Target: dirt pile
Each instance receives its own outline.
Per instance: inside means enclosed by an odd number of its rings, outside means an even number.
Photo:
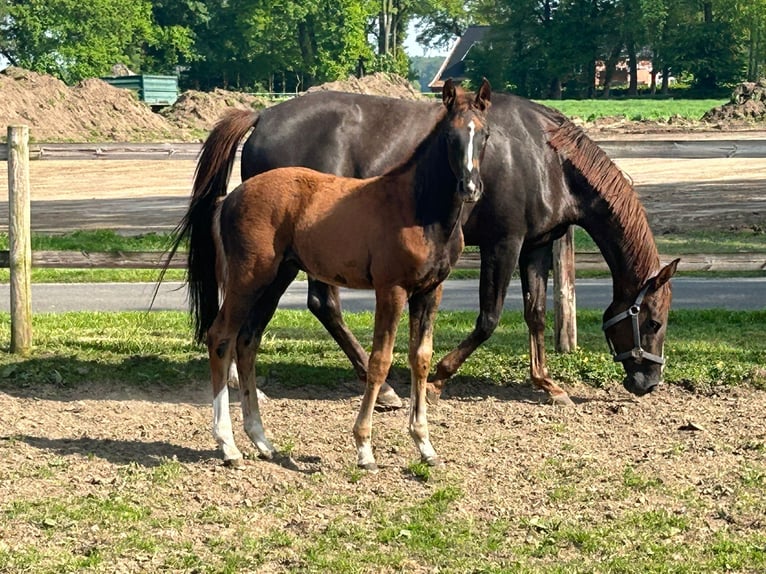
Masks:
[[[406,79],[398,75],[385,73],[377,73],[361,78],[351,76],[345,81],[331,82],[310,88],[306,92],[323,91],[337,91],[393,97],[403,99],[425,99],[423,95],[414,89]]]
[[[113,87],[99,79],[88,79],[72,87],[53,77],[18,68],[10,67],[0,73],[0,125],[28,125],[30,129],[30,138],[35,141],[143,141],[156,139],[170,141],[187,139],[183,131],[152,111],[148,106],[138,101],[131,91]]]
[[[39,142],[150,141],[197,141],[202,139],[226,110],[232,108],[248,109],[265,107],[270,104],[267,100],[249,94],[218,89],[212,92],[188,91],[182,93],[174,104],[156,114],[129,90],[114,87],[99,79],[89,79],[71,87],[54,77],[10,66],[0,73],[0,126],[15,125],[29,125],[31,140]],[[334,82],[315,87],[308,91],[331,90],[380,95],[409,99],[423,98],[404,78],[395,75],[379,73],[360,79],[352,77],[345,81]],[[0,139],[4,139],[6,133],[0,133]]]
[[[742,121],[766,121],[766,79],[762,79],[757,82],[746,82],[738,85],[734,90],[729,102],[721,106],[716,107],[710,110],[703,116],[702,121],[711,122]]]
[[[240,92],[233,92],[220,89],[216,89],[212,92],[204,92],[192,90],[181,93],[177,101],[171,106],[160,111],[161,115],[175,126],[193,131],[209,131],[226,110],[233,108],[242,109],[264,108],[270,103],[267,99]]]

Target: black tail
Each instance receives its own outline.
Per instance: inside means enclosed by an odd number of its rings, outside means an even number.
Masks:
[[[216,277],[216,252],[212,232],[213,217],[218,199],[226,195],[228,184],[239,143],[246,133],[257,124],[259,115],[258,111],[232,110],[220,119],[204,143],[198,160],[189,207],[184,217],[177,227],[155,290],[155,294],[172,259],[182,244],[188,241],[187,280],[190,310],[194,323],[196,341],[203,342],[208,329],[214,321],[219,309],[218,288]]]

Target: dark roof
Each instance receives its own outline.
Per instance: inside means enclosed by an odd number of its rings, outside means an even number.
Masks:
[[[468,27],[460,38],[455,43],[436,74],[433,79],[429,84],[429,88],[433,91],[441,91],[445,79],[452,78],[457,81],[461,80],[465,78],[465,64],[464,60],[473,45],[481,41],[490,28],[490,26],[473,25]]]

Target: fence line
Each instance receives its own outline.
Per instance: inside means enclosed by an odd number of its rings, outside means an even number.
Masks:
[[[31,252],[29,204],[29,160],[195,160],[202,146],[197,143],[163,144],[36,144],[30,147],[28,141],[28,127],[8,127],[8,144],[0,144],[0,161],[9,161],[8,173],[10,216],[9,223],[10,251],[0,251],[0,267],[11,268],[11,352],[26,353],[31,347],[31,266],[82,268],[158,268],[161,264],[161,253],[107,253]],[[595,142],[612,158],[670,158],[675,159],[742,158],[766,158],[766,140],[738,140],[720,139],[703,141],[628,141],[612,140]],[[576,348],[576,315],[574,285],[575,267],[605,269],[601,254],[574,253],[572,229],[555,244],[554,267],[554,339],[557,350],[566,352]],[[738,254],[725,256],[709,255],[684,255],[684,269],[721,270],[766,269],[766,254]],[[478,268],[478,254],[466,252],[458,263],[457,268]],[[184,267],[180,256],[170,265],[175,268]]]
[[[766,158],[766,139],[711,139],[702,141],[671,140],[594,140],[612,159],[660,158],[667,159],[715,159],[738,158]],[[62,144],[33,144],[28,147],[30,160],[180,160],[196,160],[201,149],[201,143],[170,143],[166,144],[116,143],[82,144],[60,143]],[[0,161],[8,160],[8,152],[6,144],[0,144]],[[242,152],[239,146],[238,155]]]

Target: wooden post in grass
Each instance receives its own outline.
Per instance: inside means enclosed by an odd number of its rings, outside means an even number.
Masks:
[[[30,213],[29,150],[29,131],[27,126],[8,126],[7,131],[9,207],[9,228],[11,339],[10,349],[12,353],[26,354],[31,350],[32,340],[31,317],[31,258]]]
[[[575,268],[574,227],[570,226],[565,235],[554,243],[553,251],[554,301],[554,340],[556,352],[572,352],[577,346],[576,302],[575,295]]]

